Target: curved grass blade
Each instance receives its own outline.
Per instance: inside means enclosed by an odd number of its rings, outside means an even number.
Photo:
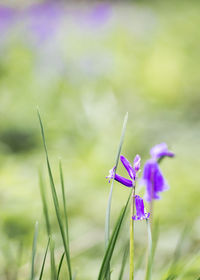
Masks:
[[[109,269],[110,271],[110,263],[115,246],[119,233],[124,217],[126,212],[127,208],[131,195],[132,194],[130,194],[126,204],[122,209],[116,223],[107,247],[100,270],[98,277],[98,280],[103,280],[108,274]]]
[[[60,160],[59,165],[60,179],[61,183],[62,193],[63,205],[64,209],[65,225],[65,229],[66,231],[67,243],[69,249],[69,235],[68,224],[67,209],[66,203],[65,192],[64,178],[62,168],[62,164]]]
[[[147,226],[148,240],[148,259],[146,271],[146,275],[145,279],[147,280],[151,280],[152,278],[152,242],[151,227],[150,222],[147,218],[146,222]]]
[[[58,268],[57,276],[56,279],[58,280],[59,278],[60,273],[63,261],[65,253],[64,251],[63,253],[60,260]]]
[[[122,280],[123,278],[124,271],[128,256],[129,248],[129,243],[128,243],[125,248],[123,257],[121,267],[119,276],[118,280]]]
[[[35,257],[37,244],[38,230],[38,221],[36,221],[35,226],[34,235],[32,249],[32,253],[31,268],[31,272],[30,279],[33,280],[34,278],[34,271]]]
[[[51,236],[50,245],[50,251],[51,255],[50,253],[51,270],[51,279],[54,280],[56,279],[57,272],[56,272],[55,257],[54,253],[55,249],[54,241]]]
[[[114,178],[111,183],[111,185],[109,195],[107,208],[106,212],[105,227],[105,248],[107,248],[109,243],[110,233],[110,216],[111,210],[112,194],[113,192]],[[114,177],[118,166],[119,158],[121,152],[122,146],[124,139],[126,128],[127,123],[128,119],[128,112],[127,112],[124,118],[124,119],[121,136],[116,158],[115,164]],[[108,269],[108,273],[106,277],[107,280],[111,279],[110,278],[110,269]]]
[[[112,180],[109,196],[107,209],[106,213],[105,230],[105,241],[106,247],[108,246],[110,233],[110,220],[111,204],[112,198],[113,186],[114,180]],[[120,141],[118,149],[115,164],[115,168],[116,166],[114,173],[115,175],[118,166],[119,158],[121,151],[122,146],[124,139],[126,128],[127,123],[128,119],[128,113],[126,113],[123,124],[122,131],[120,139]]]
[[[46,258],[47,254],[50,241],[50,237],[49,237],[45,252],[45,254],[43,260],[42,266],[39,278],[39,280],[41,280],[43,275],[44,268],[46,260]]]
[[[50,219],[49,220],[48,210],[46,198],[45,194],[44,183],[42,176],[42,174],[39,170],[39,182],[41,197],[42,198],[43,210],[45,218],[46,226],[46,230],[49,237],[51,234]]]
[[[47,233],[50,238],[50,251],[51,269],[51,280],[54,280],[56,276],[56,270],[54,254],[54,249],[52,248],[53,244],[52,245],[53,241],[51,237],[51,229],[49,216],[48,212],[48,208],[46,199],[45,192],[44,182],[42,176],[42,174],[39,170],[39,183],[41,196],[42,200],[44,216],[45,217],[46,229]]]
[[[68,246],[67,247],[67,242],[65,233],[64,228],[62,221],[62,217],[60,209],[57,195],[53,177],[52,173],[48,156],[47,148],[45,139],[44,130],[41,118],[39,112],[40,111],[37,111],[40,125],[42,137],[45,153],[47,166],[50,183],[51,191],[53,199],[54,206],[58,223],[64,247],[65,253],[68,269],[69,275],[69,279],[72,280],[72,276],[71,263]]]

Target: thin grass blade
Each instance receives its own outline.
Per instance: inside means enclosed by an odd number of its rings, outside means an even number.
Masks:
[[[64,178],[62,168],[62,164],[60,160],[59,165],[60,179],[61,183],[62,193],[63,204],[64,210],[65,224],[65,228],[67,240],[68,249],[69,247],[69,237],[68,222],[67,209],[66,202],[65,189]]]
[[[56,278],[57,273],[56,271],[55,256],[55,248],[54,241],[51,237],[50,244],[50,252],[51,252],[50,256],[51,268],[51,280],[55,280]]]
[[[50,237],[49,237],[46,248],[45,253],[43,260],[42,267],[40,273],[39,280],[41,280],[43,276],[44,266],[45,266],[46,258],[47,254],[50,241]]]
[[[48,211],[47,203],[45,193],[44,182],[42,176],[42,174],[39,170],[39,183],[41,196],[42,200],[44,216],[45,217],[46,229],[48,236],[52,235],[51,234],[51,229],[49,216]]]
[[[64,247],[65,253],[68,269],[69,275],[69,279],[72,280],[72,276],[71,263],[66,237],[63,224],[62,221],[62,217],[60,209],[57,195],[53,177],[52,173],[48,156],[47,148],[45,139],[44,130],[41,118],[39,112],[40,111],[37,111],[41,130],[42,137],[45,153],[47,166],[50,183],[51,190],[53,201],[57,219],[59,226],[60,231]]]
[[[112,196],[113,191],[114,179],[113,179],[111,183],[111,185],[109,195],[107,208],[106,212],[105,225],[105,247],[106,249],[109,243],[110,233],[110,219]],[[128,112],[127,112],[124,118],[124,119],[121,136],[116,158],[115,165],[114,176],[116,172],[118,166],[119,158],[121,151],[124,139],[126,128],[127,123],[128,119]],[[108,273],[106,277],[107,280],[111,279],[110,278],[110,271],[108,268]]]
[[[30,280],[33,280],[34,278],[34,267],[35,261],[36,249],[37,245],[38,231],[38,221],[36,221],[35,226],[34,235],[32,247],[32,254],[31,267],[31,271]]]
[[[51,270],[51,280],[54,280],[56,276],[56,270],[55,259],[54,254],[53,241],[51,237],[51,228],[47,203],[45,194],[45,190],[44,181],[42,175],[42,174],[39,170],[39,183],[41,196],[42,200],[44,216],[45,217],[46,229],[47,233],[50,238],[50,252]]]
[[[151,280],[152,278],[152,242],[151,227],[150,222],[147,218],[146,222],[147,226],[148,240],[148,258],[146,271],[146,275],[145,279],[147,280]]]
[[[154,260],[154,258],[156,250],[159,237],[159,221],[157,220],[155,220],[152,234],[152,263]]]
[[[128,256],[129,248],[129,243],[128,243],[125,248],[122,261],[121,267],[118,280],[122,280],[123,278],[124,271]]]
[[[120,213],[114,228],[110,239],[105,253],[98,277],[98,280],[102,280],[106,278],[104,277],[107,277],[109,269],[110,269],[110,263],[113,253],[119,233],[124,217],[126,213],[127,208],[130,198],[131,194],[130,194],[126,204],[125,206]]]
[[[110,218],[111,206],[112,196],[114,180],[112,180],[111,185],[109,196],[107,209],[106,213],[105,228],[105,243],[106,247],[108,246],[110,233]],[[121,136],[120,139],[119,147],[118,147],[116,159],[115,164],[115,168],[116,166],[114,173],[115,175],[118,166],[119,158],[121,151],[124,139],[126,128],[127,123],[128,119],[128,112],[127,112],[124,118],[124,119]]]
[[[57,276],[56,279],[58,280],[59,278],[62,265],[65,253],[64,251],[63,253],[60,260],[58,268]]]

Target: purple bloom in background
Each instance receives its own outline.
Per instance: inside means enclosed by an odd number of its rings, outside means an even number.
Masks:
[[[46,40],[44,39],[51,38],[52,40],[52,36],[55,33],[61,18],[62,10],[60,6],[55,3],[57,2],[52,1],[50,2],[46,2],[32,5],[28,10],[27,16],[30,23],[30,28],[33,33],[34,34],[41,40]]]
[[[150,151],[151,157],[156,160],[160,159],[161,158],[166,156],[169,157],[174,157],[174,153],[168,150],[168,147],[166,143],[162,143],[160,144],[159,144],[153,147]]]
[[[115,173],[115,167],[113,168],[109,171],[109,175],[105,178],[108,178],[110,184],[110,180],[113,179],[128,187],[132,187],[134,182],[136,179],[137,172],[139,171],[140,167],[140,156],[138,155],[135,156],[133,167],[130,163],[125,157],[121,155],[120,158],[120,159],[122,163],[126,169],[131,179],[127,179]]]
[[[77,13],[78,19],[80,21],[81,25],[85,24],[90,27],[94,28],[99,27],[106,23],[111,16],[111,12],[112,12],[110,4],[106,3],[99,3],[89,8],[89,10],[84,11],[80,10],[78,14]]]
[[[6,31],[8,27],[12,24],[14,20],[16,15],[16,11],[13,9],[6,6],[4,6],[0,5],[0,30],[1,32]]]
[[[131,218],[134,220],[139,220],[148,219],[150,217],[150,213],[146,213],[144,208],[144,204],[143,200],[139,195],[135,195],[135,203],[136,211],[136,215]]]
[[[145,199],[149,202],[153,199],[160,199],[159,193],[164,191],[168,189],[169,188],[162,174],[158,164],[155,160],[148,160],[145,164],[143,174],[142,181],[146,186],[146,190]]]

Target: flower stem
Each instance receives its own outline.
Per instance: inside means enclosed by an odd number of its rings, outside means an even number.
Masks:
[[[154,204],[154,200],[152,199],[150,203],[150,210],[149,208],[150,216],[150,222],[151,232],[153,229],[153,214]]]
[[[146,221],[147,225],[148,241],[148,258],[146,271],[146,275],[145,280],[151,280],[152,276],[152,242],[151,227],[149,220],[147,219]]]
[[[132,195],[131,207],[130,224],[130,265],[129,280],[134,280],[134,220],[131,218],[134,216],[134,212],[135,196],[135,186],[133,186]]]

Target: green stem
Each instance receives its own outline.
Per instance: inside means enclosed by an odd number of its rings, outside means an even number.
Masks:
[[[150,222],[151,230],[153,230],[153,214],[154,204],[154,200],[152,199],[150,203],[150,210],[149,208],[150,215]]]
[[[147,264],[146,275],[145,280],[151,280],[152,276],[152,242],[151,227],[149,220],[147,219],[146,221],[147,225],[148,241],[148,260]]]
[[[134,212],[135,196],[135,186],[133,186],[132,195],[131,207],[130,224],[130,265],[129,280],[134,280],[134,220],[131,218],[134,216]]]

